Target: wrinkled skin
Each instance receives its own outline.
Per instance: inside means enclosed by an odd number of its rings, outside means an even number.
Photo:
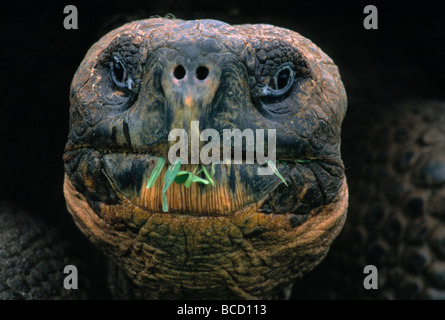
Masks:
[[[347,164],[348,186],[351,191],[347,221],[341,233],[332,246],[328,255],[321,265],[306,276],[295,286],[293,299],[445,299],[445,126],[445,102],[414,100],[394,105],[387,105],[372,116],[351,108],[343,128],[344,159]],[[363,285],[365,265],[374,265],[378,270],[378,290],[366,290]],[[364,101],[363,105],[371,109],[372,105]]]
[[[70,131],[64,155],[65,171],[64,191],[68,209],[82,232],[116,262],[132,281],[145,291],[145,298],[269,298],[311,270],[321,262],[345,222],[348,194],[340,148],[341,124],[346,111],[346,94],[337,68],[330,58],[311,42],[293,31],[267,25],[247,25],[233,26],[214,20],[187,21],[163,19],[150,19],[130,23],[109,33],[91,48],[74,76],[71,89]],[[277,162],[277,167],[288,187],[275,175],[257,175],[258,164],[215,164],[215,187],[194,184],[189,188],[174,183],[167,192],[169,212],[162,212],[162,179],[158,179],[153,189],[144,188],[159,156],[166,157],[172,142],[167,141],[169,132],[177,128],[189,131],[192,120],[200,121],[200,131],[211,127],[221,133],[225,129],[276,129],[277,139],[276,158],[287,163]],[[290,79],[279,85],[277,75],[284,69],[289,70]],[[209,71],[205,76],[194,72],[202,65]],[[117,61],[127,74],[123,78],[116,68]],[[183,67],[185,75],[176,75],[178,65]],[[194,165],[185,165],[186,169],[193,170]]]

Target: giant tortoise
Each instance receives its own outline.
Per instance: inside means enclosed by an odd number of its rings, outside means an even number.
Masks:
[[[445,198],[445,104],[433,101],[412,101],[389,107],[375,118],[354,114],[367,128],[367,138],[342,152],[342,123],[347,111],[347,95],[335,62],[310,40],[291,30],[266,24],[232,25],[216,20],[185,20],[166,18],[151,18],[131,22],[108,33],[90,48],[73,78],[70,93],[70,126],[63,158],[65,173],[63,190],[68,210],[82,233],[104,253],[109,290],[116,298],[183,299],[334,298],[374,297],[381,298],[444,298],[445,227],[443,221]],[[70,253],[70,245],[54,235],[17,208],[9,208],[2,213],[0,287],[0,298],[91,298],[98,289],[90,289],[86,278],[80,290],[67,290],[61,286],[61,266],[73,264],[81,268],[90,261],[78,261]],[[211,150],[213,163],[192,162],[190,154],[173,162],[170,151],[177,141],[169,136],[174,129],[184,129],[186,141],[196,139],[202,152],[206,141],[216,142]],[[226,153],[224,132],[252,130],[255,143],[262,138],[268,142],[249,148],[247,133]],[[364,267],[374,265],[378,271],[378,286],[387,290],[367,290],[363,285]],[[268,138],[275,138],[274,161],[261,161],[258,150],[273,145],[273,140],[260,135],[261,129],[268,132]],[[233,158],[237,150],[243,155],[253,155],[253,162]],[[202,136],[206,129],[215,129],[219,136]],[[363,136],[362,126],[349,133]],[[353,166],[345,168],[342,153]],[[191,150],[191,142],[185,144],[187,152]]]

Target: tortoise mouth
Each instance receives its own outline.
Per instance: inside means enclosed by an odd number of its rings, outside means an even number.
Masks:
[[[274,175],[261,176],[256,174],[258,167],[264,167],[257,164],[235,164],[231,162],[213,165],[213,171],[211,177],[207,176],[213,182],[206,184],[196,182],[189,185],[175,181],[165,190],[166,183],[164,178],[166,174],[168,166],[164,166],[153,186],[148,189],[147,184],[154,171],[159,158],[158,156],[139,154],[106,153],[101,155],[104,166],[104,172],[111,185],[116,191],[134,204],[149,212],[165,212],[177,214],[213,216],[230,215],[254,203],[260,206],[266,199],[268,194],[284,182]],[[192,174],[207,183],[206,175],[199,169],[207,166],[186,164],[179,167],[182,173]],[[290,164],[286,166],[278,163],[279,169],[287,179],[288,187],[293,188],[289,177],[289,171],[294,165]],[[207,173],[211,171],[208,165]]]
[[[66,171],[76,190],[85,195],[91,206],[100,217],[102,213],[101,204],[123,204],[130,207],[138,207],[148,215],[157,213],[205,217],[231,216],[247,207],[256,212],[272,215],[276,214],[288,215],[294,227],[304,223],[311,212],[315,212],[324,204],[330,203],[337,195],[343,181],[343,168],[339,165],[318,160],[304,161],[276,161],[276,167],[281,177],[275,174],[267,175],[258,175],[258,168],[267,165],[241,163],[214,164],[212,178],[214,184],[191,183],[188,187],[183,183],[173,182],[164,193],[164,176],[167,170],[167,165],[164,166],[154,185],[147,189],[147,184],[159,159],[157,156],[141,152],[128,152],[104,150],[87,147],[83,147],[65,152],[64,158]],[[194,172],[200,165],[188,165],[181,165],[180,170]],[[201,179],[206,177],[201,173]],[[168,210],[162,209],[168,206]]]

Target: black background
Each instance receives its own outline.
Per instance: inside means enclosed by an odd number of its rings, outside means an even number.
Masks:
[[[53,224],[70,228],[72,222],[66,210],[62,191],[63,179],[62,155],[68,132],[68,96],[71,79],[89,47],[108,31],[129,20],[171,13],[182,19],[214,18],[233,24],[244,23],[268,23],[291,29],[310,39],[324,50],[339,66],[348,94],[351,108],[364,108],[360,101],[376,101],[374,110],[362,110],[362,112],[379,112],[379,106],[387,102],[416,98],[444,99],[445,42],[445,3],[422,1],[411,4],[405,1],[363,1],[345,2],[283,1],[277,0],[246,2],[227,0],[220,1],[184,0],[139,1],[122,0],[103,2],[58,1],[53,3],[9,1],[1,7],[0,94],[0,199],[19,204],[32,213],[40,215]],[[365,30],[363,26],[364,8],[368,3],[378,7],[379,30]],[[79,17],[79,30],[64,30],[64,7],[69,4],[77,5]],[[345,127],[353,125],[354,118],[346,117]]]

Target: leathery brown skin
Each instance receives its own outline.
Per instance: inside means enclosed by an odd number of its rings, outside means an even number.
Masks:
[[[269,298],[311,270],[321,262],[344,223],[347,211],[348,193],[340,151],[341,124],[346,110],[346,94],[337,68],[330,58],[311,42],[294,32],[269,25],[248,25],[232,26],[216,20],[184,21],[157,18],[132,22],[107,34],[90,49],[75,75],[71,86],[70,132],[64,155],[65,171],[64,191],[68,209],[81,231],[118,264],[133,282],[144,290],[146,298]],[[145,186],[159,156],[167,157],[168,148],[173,144],[167,139],[170,129],[181,128],[189,132],[192,120],[199,121],[200,131],[211,128],[221,132],[225,129],[276,129],[278,169],[286,181],[287,186],[275,175],[257,175],[258,164],[215,164],[215,187],[194,184],[189,188],[173,183],[167,192],[169,212],[162,212],[162,178],[149,190]],[[199,74],[198,67],[205,67],[205,74]],[[192,170],[196,165],[184,165],[185,169]]]

